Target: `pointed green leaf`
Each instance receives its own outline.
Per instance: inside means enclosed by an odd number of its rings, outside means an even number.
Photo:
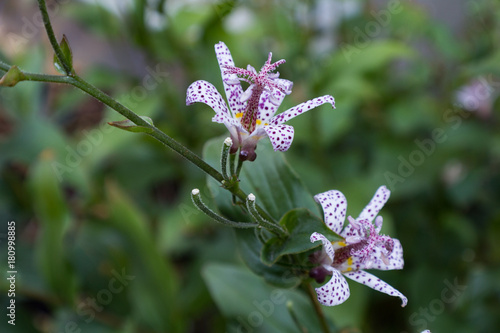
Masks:
[[[41,271],[47,285],[58,297],[69,304],[73,303],[76,293],[76,281],[67,256],[67,249],[65,246],[65,235],[71,221],[71,217],[61,186],[52,168],[52,163],[54,160],[54,153],[48,149],[42,152],[40,160],[34,166],[30,174],[30,182],[36,216],[41,226],[37,249]]]
[[[137,125],[133,122],[131,120],[127,119],[127,120],[108,122],[109,125],[131,132],[138,132],[151,133],[154,131],[150,128],[146,127]],[[151,118],[145,116],[141,116],[142,119],[148,123],[153,126],[153,122]]]
[[[264,263],[271,265],[275,263],[284,255],[302,253],[319,246],[318,242],[314,243],[310,242],[310,237],[313,232],[318,232],[322,234],[331,241],[337,241],[343,238],[330,230],[321,219],[314,215],[309,210],[302,208],[298,208],[290,211],[284,215],[279,223],[289,231],[289,238],[285,239],[281,239],[276,237],[269,239],[264,246],[262,250],[262,254],[261,258]]]
[[[309,332],[322,332],[318,318],[308,298],[298,290],[287,290],[276,288],[267,284],[260,278],[243,268],[235,266],[218,264],[210,264],[204,267],[202,274],[210,293],[217,306],[227,320],[227,332],[251,332],[268,333],[282,332],[297,333],[301,332],[295,323],[287,308],[287,303],[292,303],[298,321],[302,326],[307,327]]]
[[[146,218],[120,189],[119,187],[111,183],[107,183],[106,188],[110,215],[107,221],[126,238],[134,264],[133,279],[130,284],[130,293],[134,299],[143,299],[134,305],[135,313],[159,332],[179,332],[182,321],[176,321],[179,315],[178,309],[172,306],[176,301],[176,294],[178,289],[177,278],[175,272],[168,261],[163,258],[157,249],[152,232],[147,227]]]
[[[11,87],[15,86],[18,82],[25,80],[25,77],[21,70],[16,66],[12,66],[3,76],[0,80],[0,86]]]
[[[270,267],[261,262],[261,254],[263,245],[256,236],[254,229],[233,229],[237,237],[237,249],[245,263],[254,273],[263,277],[270,284],[283,288],[293,288],[300,284],[301,280],[292,269],[275,265]]]
[[[59,45],[61,49],[65,64],[69,67],[71,73],[74,73],[73,65],[72,52],[71,48],[67,39],[65,35],[63,35],[63,37]],[[71,74],[66,72],[64,64],[63,65],[57,56],[58,55],[54,55],[53,62],[55,67],[58,72],[64,75],[69,74]]]

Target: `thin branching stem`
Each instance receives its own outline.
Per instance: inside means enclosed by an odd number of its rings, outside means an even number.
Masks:
[[[67,75],[71,75],[72,71],[72,67],[68,62],[61,48],[58,43],[54,33],[48,13],[45,0],[38,0],[40,10],[43,20],[46,32],[49,39],[51,45],[59,62],[63,67],[64,70]]]
[[[260,214],[256,208],[255,197],[252,193],[247,198],[246,203],[247,209],[250,214],[253,218],[260,226],[272,232],[280,237],[286,237],[287,235],[286,231],[279,224],[270,222]]]
[[[131,110],[80,77],[72,72],[56,39],[46,7],[45,0],[38,0],[46,31],[57,58],[65,70],[68,75],[51,75],[25,72],[21,70],[22,78],[20,81],[28,81],[66,84],[71,85],[85,92],[94,98],[100,101],[137,125],[151,129],[153,131],[148,134],[178,153],[220,183],[224,180],[223,175],[207,163],[196,154],[174,139],[147,122]],[[245,202],[247,195],[241,189],[237,188],[227,189],[235,196]],[[270,216],[257,204],[256,208],[261,215],[265,218],[276,223],[275,219]],[[0,70],[7,73],[12,66],[0,61]]]
[[[215,221],[219,223],[230,227],[237,228],[254,228],[259,226],[255,223],[243,222],[237,222],[229,220],[219,215],[206,206],[202,201],[200,191],[197,189],[193,189],[191,195],[194,205],[201,211],[209,217]]]

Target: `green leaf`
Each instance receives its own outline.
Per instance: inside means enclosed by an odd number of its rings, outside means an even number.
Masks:
[[[107,220],[129,241],[130,253],[134,261],[134,271],[132,275],[137,276],[130,283],[130,290],[133,298],[142,300],[133,304],[137,314],[158,331],[165,332],[181,332],[177,308],[171,306],[176,303],[177,278],[173,268],[168,261],[164,260],[157,249],[152,233],[148,230],[145,217],[115,184],[108,183],[106,187],[109,203],[110,215]]]
[[[322,331],[313,307],[305,295],[297,290],[286,290],[272,287],[268,285],[261,279],[245,269],[234,266],[218,264],[209,264],[204,269],[202,273],[211,295],[221,312],[228,321],[228,332],[283,332],[300,333],[286,307],[286,303],[291,303],[301,325],[308,328],[309,332],[318,332]]]
[[[71,48],[67,39],[65,35],[63,35],[63,37],[59,45],[61,49],[65,64],[69,67],[71,73],[67,73],[64,66],[56,55],[54,55],[53,62],[56,69],[59,73],[64,75],[74,73],[73,65],[72,52]]]
[[[75,277],[66,254],[67,250],[64,244],[65,235],[71,221],[71,217],[60,185],[52,168],[51,164],[54,160],[54,152],[50,150],[46,150],[42,152],[40,160],[35,164],[30,175],[30,182],[36,216],[40,223],[41,227],[37,250],[38,252],[41,271],[48,286],[59,298],[72,305],[76,295],[76,282]]]
[[[261,254],[263,245],[256,236],[254,230],[246,229],[233,229],[237,238],[237,249],[245,263],[254,273],[264,278],[270,284],[283,288],[293,288],[300,284],[301,280],[292,269],[276,265],[270,267],[264,264],[261,259]]]
[[[337,241],[343,239],[328,228],[322,220],[306,209],[301,208],[289,211],[281,220],[280,224],[286,228],[289,233],[289,237],[285,239],[274,237],[267,241],[262,250],[262,254],[261,258],[263,262],[269,265],[273,265],[284,255],[302,253],[319,246],[321,244],[317,242],[314,243],[310,242],[310,237],[313,232],[318,232],[322,234],[331,241]]]
[[[152,129],[147,127],[136,125],[135,123],[128,119],[120,121],[108,122],[109,125],[131,132],[137,132],[152,133],[153,131]],[[151,118],[145,116],[141,116],[142,119],[148,123],[153,126],[153,122]]]
[[[0,80],[0,86],[10,87],[14,87],[18,82],[25,80],[25,77],[21,70],[16,66],[12,66],[3,76]]]

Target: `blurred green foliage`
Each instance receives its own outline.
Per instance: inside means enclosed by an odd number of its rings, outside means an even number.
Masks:
[[[399,301],[350,282],[352,298],[335,308],[323,308],[330,320],[347,332],[418,332],[429,327],[433,332],[493,332],[500,324],[500,134],[497,109],[500,84],[500,7],[496,1],[461,1],[460,28],[453,30],[416,1],[392,1],[377,7],[371,1],[201,1],[195,2],[134,0],[114,11],[98,2],[52,1],[54,25],[58,36],[65,34],[71,44],[75,69],[83,77],[142,115],[153,118],[155,125],[201,155],[206,141],[226,133],[225,127],[211,122],[212,111],[203,103],[185,107],[185,90],[191,82],[200,78],[222,87],[213,45],[222,40],[229,46],[238,67],[263,64],[269,52],[288,61],[278,69],[282,77],[294,81],[294,92],[285,99],[280,111],[322,94],[334,95],[338,109],[319,108],[290,122],[296,133],[293,145],[284,156],[311,195],[331,189],[341,190],[349,201],[348,214],[357,216],[379,185],[386,184],[392,191],[391,199],[381,212],[385,223],[383,232],[401,240],[405,253],[405,270],[375,273],[409,297],[408,307],[400,309]],[[275,302],[276,310],[268,317],[252,301],[262,304],[273,288],[247,270],[236,250],[251,243],[209,220],[191,205],[189,192],[197,186],[205,196],[216,195],[209,206],[224,196],[221,188],[207,185],[204,173],[144,134],[124,132],[105,124],[122,118],[72,87],[23,82],[12,88],[0,87],[0,270],[7,272],[6,234],[8,221],[16,221],[16,327],[9,326],[5,317],[0,321],[1,332],[167,332],[278,331],[290,323],[285,303]],[[28,34],[36,9],[36,1],[9,1],[0,3],[0,60],[29,71],[56,74],[43,28]],[[239,328],[238,315],[257,311],[267,318],[262,327]],[[257,170],[270,161],[258,159],[245,165],[243,170],[260,182]],[[479,82],[467,95],[475,108],[457,99],[457,91],[470,82]],[[300,291],[286,290],[296,310],[308,307]],[[4,310],[8,303],[6,279],[0,281],[0,303]],[[314,319],[296,311],[303,325],[317,325]],[[391,13],[389,4],[399,4]]]

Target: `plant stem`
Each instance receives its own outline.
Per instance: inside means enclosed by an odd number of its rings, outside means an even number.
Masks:
[[[132,121],[137,125],[150,128],[154,131],[148,135],[152,136],[190,161],[218,181],[222,183],[223,176],[216,170],[194,153],[178,142],[155,127],[148,123],[132,111],[92,85],[75,75],[69,83],[79,88],[118,112],[126,118]]]
[[[230,137],[226,138],[222,146],[221,157],[221,170],[223,177],[225,180],[229,180],[230,178],[227,173],[227,161],[230,148],[232,144],[232,141]]]
[[[293,308],[293,303],[292,301],[288,301],[286,304],[287,309],[290,315],[298,330],[304,333],[306,333],[308,332],[306,328],[301,324],[294,309]]]
[[[97,88],[76,75],[72,76],[46,75],[47,74],[30,73],[22,71],[24,77],[23,81],[59,83],[71,85],[80,89],[119,113],[126,118],[132,121],[137,125],[146,127],[152,129],[153,132],[148,134],[175,151],[205,172],[220,183],[224,180],[222,174],[208,164],[197,155],[175,140],[154,126],[152,126],[132,111]],[[245,192],[238,188],[237,190],[230,190],[232,194],[238,197],[243,201],[248,197]],[[255,206],[262,216],[270,221],[276,222],[276,220],[270,216],[258,205]],[[12,67],[0,61],[0,69],[6,72]]]
[[[64,76],[40,74],[21,71],[23,75],[22,81],[29,81],[68,84],[78,88],[116,111],[139,126],[150,128],[153,132],[148,134],[175,151],[205,172],[220,183],[224,180],[223,175],[203,160],[193,152],[154,126],[145,121],[135,113],[111,97],[73,73],[71,67],[67,62],[65,57],[57,41],[51,24],[46,5],[45,0],[38,0],[39,7],[43,18],[45,29],[52,47],[60,63],[68,75]],[[235,189],[228,189],[232,194],[238,197],[244,202],[247,196],[240,188]],[[260,206],[256,205],[257,210],[264,218],[276,223],[276,220],[267,214]],[[12,66],[0,61],[0,70],[7,72]]]
[[[239,179],[239,177],[243,164],[244,161],[242,159],[238,158],[238,162],[236,172],[236,178]]]
[[[71,75],[72,69],[70,65],[68,64],[66,59],[58,43],[53,30],[48,13],[46,5],[45,0],[38,0],[40,10],[43,20],[46,32],[53,49],[57,58],[58,58],[59,62],[63,67],[66,74]]]
[[[215,221],[219,223],[230,227],[239,228],[254,228],[259,225],[255,223],[239,222],[235,222],[218,215],[204,204],[201,198],[200,192],[198,189],[194,189],[191,194],[192,201],[197,208]]]
[[[257,223],[262,227],[272,232],[278,236],[283,238],[287,236],[286,232],[279,224],[271,222],[262,217],[259,213],[256,208],[255,197],[251,193],[247,198],[246,203],[247,209],[250,214]]]
[[[304,281],[303,285],[302,285],[309,297],[318,316],[322,329],[324,333],[330,333],[330,331],[324,315],[320,305],[317,299],[314,291],[310,283]]]
[[[6,72],[9,70],[11,66],[7,65],[7,64],[2,62],[1,60],[0,63],[0,70]]]

